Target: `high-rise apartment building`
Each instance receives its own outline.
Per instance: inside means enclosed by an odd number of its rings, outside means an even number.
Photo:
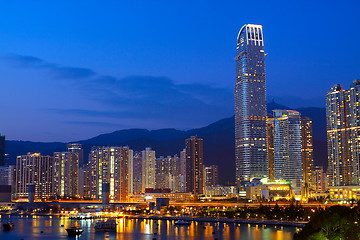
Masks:
[[[181,179],[180,170],[181,170],[180,165],[181,164],[180,157],[177,155],[172,156],[174,157],[168,156],[169,160],[170,158],[169,175],[169,186],[172,192],[181,192],[181,188],[180,177]]]
[[[0,166],[0,185],[7,185],[11,186],[11,199],[16,199],[14,198],[15,184],[15,165],[11,165],[7,166]]]
[[[151,150],[151,148],[149,147],[144,150],[143,150],[141,154],[142,158],[142,192],[145,192],[145,189],[149,188],[153,188],[154,189],[156,185],[156,164],[155,151]]]
[[[275,179],[280,180],[287,180],[291,181],[293,187],[301,187],[302,174],[301,169],[301,126],[300,113],[296,111],[290,110],[273,110],[274,114],[274,173]]]
[[[142,191],[142,160],[141,153],[139,152],[135,152],[133,158],[133,185],[134,185],[133,189],[133,193],[141,193]]]
[[[71,197],[69,198],[79,197],[78,192],[78,185],[79,169],[78,154],[71,152],[54,152],[53,179],[53,193],[58,197]]]
[[[349,90],[343,90],[340,84],[338,84],[333,86],[326,96],[327,135],[328,143],[328,160],[329,186],[344,186],[359,185],[360,181],[359,165],[360,153],[360,100],[360,80],[354,80],[351,85]]]
[[[11,180],[11,175],[10,177],[11,171],[12,169],[8,166],[0,166],[0,185],[12,185]]]
[[[351,151],[350,160],[352,163],[350,169],[351,180],[351,184],[360,185],[360,80],[354,80],[351,84],[348,93],[349,104],[350,130],[350,147]]]
[[[78,156],[79,167],[83,167],[84,163],[83,152],[82,145],[78,143],[69,143],[67,144],[68,152],[72,152],[77,154]]]
[[[2,136],[0,133],[0,166],[4,166],[5,164],[5,136]]]
[[[210,166],[205,166],[204,169],[204,186],[207,187],[211,187],[215,186],[219,184],[218,177],[218,166],[216,165],[212,165]]]
[[[156,173],[155,182],[156,180],[155,188],[162,189],[171,188],[169,187],[170,169],[170,165],[171,157],[165,157],[161,156],[157,158],[156,159],[156,170],[155,168]]]
[[[266,140],[267,136],[266,125],[267,108],[266,103],[265,61],[263,31],[261,25],[247,24],[240,29],[237,39],[236,54],[236,80],[234,97],[235,99],[235,150],[236,172],[236,181],[238,186],[243,186],[253,178],[260,178],[267,177],[268,173],[267,154],[267,145]]]
[[[96,200],[102,199],[102,185],[104,182],[106,183],[110,181],[110,155],[109,148],[105,147],[93,147],[91,150],[89,159],[91,167],[91,198],[94,199],[98,199]]]
[[[313,190],[317,193],[321,193],[326,191],[326,174],[324,171],[322,166],[315,166],[313,174]]]
[[[179,183],[179,192],[185,192],[186,176],[186,149],[183,149],[180,153],[180,159],[179,157],[180,165]]]
[[[301,130],[301,165],[303,186],[308,189],[311,189],[313,184],[313,172],[314,168],[313,163],[313,144],[312,125],[312,121],[310,118],[306,117],[301,117],[300,122],[301,120],[301,126],[300,124]]]
[[[267,138],[268,172],[269,180],[281,179],[295,181],[295,186],[300,187],[300,183],[303,188],[303,195],[308,196],[309,191],[312,187],[313,183],[313,153],[312,130],[312,120],[307,117],[300,117],[300,113],[290,110],[274,110],[274,116],[268,116],[267,121]],[[301,183],[298,177],[299,172],[297,167],[299,163],[299,155],[301,159]]]
[[[267,117],[267,148],[268,168],[268,179],[271,180],[275,180],[275,175],[274,156],[274,119],[271,115]]]
[[[204,185],[203,178],[203,139],[196,136],[192,136],[191,138],[186,139],[186,182],[185,187],[186,192],[190,192],[194,194],[202,194]]]
[[[8,184],[11,185],[11,199],[15,199],[15,194],[16,178],[16,165],[9,165],[8,168]]]
[[[81,197],[85,199],[91,199],[91,189],[92,185],[91,181],[92,177],[91,175],[92,173],[90,163],[86,164],[82,167],[79,168],[79,176],[78,181],[79,179],[78,186],[78,192],[80,196]]]
[[[172,157],[171,156],[163,157],[162,156],[156,159],[156,188],[166,189],[170,189],[172,193],[173,192],[180,192],[179,176],[180,174],[180,161],[179,157],[176,155]]]
[[[91,197],[94,199],[103,199],[102,190],[103,183],[108,183],[109,187],[110,199],[116,201],[126,201],[128,197],[130,190],[131,185],[129,172],[134,170],[131,167],[130,160],[132,163],[133,151],[127,147],[94,147],[91,151],[91,162],[92,180]]]
[[[20,156],[17,157],[16,164],[15,198],[28,198],[28,185],[34,185],[35,199],[42,200],[48,199],[53,197],[53,189],[52,185],[53,181],[53,157],[49,156],[43,156],[39,153],[29,154]]]
[[[126,165],[124,165],[125,163],[124,161],[122,167],[127,167],[127,179],[123,179],[122,181],[127,181],[128,183],[128,188],[127,192],[126,197],[127,198],[129,194],[134,192],[134,163],[133,158],[134,154],[132,149],[128,149],[130,148],[128,146],[124,146],[126,147],[122,147],[125,149],[126,153],[125,155],[127,159],[127,161]],[[123,172],[122,171],[123,177],[125,172]]]

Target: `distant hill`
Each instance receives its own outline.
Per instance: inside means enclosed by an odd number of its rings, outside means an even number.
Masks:
[[[235,178],[234,123],[234,116],[220,120],[202,128],[193,129],[184,131],[173,129],[145,130],[147,129],[128,129],[100,135],[86,140],[77,141],[83,145],[85,158],[86,160],[92,146],[122,146],[126,145],[135,151],[140,151],[149,146],[153,148],[156,152],[156,156],[165,156],[177,154],[185,147],[185,139],[194,135],[204,138],[204,164],[209,165],[214,164],[219,165],[219,179],[222,184],[233,183]],[[310,117],[313,121],[314,149],[314,158],[316,164],[326,166],[327,162],[326,147],[326,133],[325,108],[301,108],[297,109],[302,115]],[[56,151],[66,151],[66,143],[57,142],[47,143],[23,141],[6,141],[6,151],[9,155],[8,164],[14,164],[17,155],[22,155],[31,152],[40,152],[45,155],[51,155]],[[268,107],[268,113],[275,109],[291,109],[273,102],[269,102]]]

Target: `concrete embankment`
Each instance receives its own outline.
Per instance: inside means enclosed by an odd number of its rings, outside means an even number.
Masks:
[[[283,221],[265,220],[243,219],[239,219],[217,218],[206,218],[188,217],[184,217],[176,216],[178,217],[168,216],[154,216],[148,215],[150,216],[142,215],[137,215],[135,216],[129,216],[129,218],[134,219],[142,219],[163,220],[182,220],[186,221],[207,222],[218,222],[225,223],[246,224],[271,225],[276,226],[286,226],[302,228],[307,224],[304,222],[295,222]]]

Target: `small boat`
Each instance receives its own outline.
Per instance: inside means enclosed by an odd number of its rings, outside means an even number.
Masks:
[[[174,223],[176,225],[191,225],[191,222],[189,221],[179,220]]]
[[[109,219],[104,221],[102,220],[98,221],[95,225],[95,231],[100,232],[116,232],[116,229],[117,223],[115,219]]]
[[[83,233],[83,229],[79,226],[73,226],[71,227],[66,229],[66,230],[68,234],[68,236],[74,236],[81,235]]]
[[[9,222],[5,223],[4,222],[3,227],[4,231],[8,231],[13,230],[15,225],[13,224],[15,223]]]

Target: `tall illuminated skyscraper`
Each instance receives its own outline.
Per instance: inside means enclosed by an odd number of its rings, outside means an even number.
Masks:
[[[313,162],[313,147],[312,126],[312,121],[310,118],[306,117],[301,117],[301,142],[302,174],[302,178],[303,184],[307,189],[312,188],[313,182],[313,173],[314,169]]]
[[[238,186],[244,186],[250,179],[255,177],[260,178],[268,176],[267,165],[267,145],[266,140],[267,136],[266,125],[267,108],[266,103],[265,61],[264,44],[262,25],[246,24],[240,30],[237,38],[236,57],[236,69],[235,100],[235,143],[236,181]]]
[[[180,165],[179,183],[179,191],[181,192],[185,192],[186,176],[186,149],[182,149],[184,150],[180,151],[180,159],[179,157]]]
[[[39,153],[29,154],[25,155],[17,156],[16,165],[16,170],[15,174],[16,178],[15,183],[15,199],[28,198],[28,185],[33,185],[34,189],[34,195],[35,199],[39,200],[43,200],[50,199],[53,195],[53,189],[52,185],[53,181],[53,168],[54,162],[53,157],[49,156],[43,156]]]
[[[144,193],[147,188],[155,188],[156,182],[156,162],[155,151],[154,151],[149,147],[148,147],[144,150],[143,150],[141,154],[142,158],[142,193],[143,191]]]
[[[360,171],[359,173],[360,145],[360,80],[354,80],[351,85],[349,90],[343,90],[340,84],[338,84],[333,86],[326,96],[327,135],[328,145],[328,156],[329,186],[342,186],[359,185]]]
[[[67,144],[68,152],[72,152],[77,154],[78,156],[79,167],[83,167],[84,163],[83,156],[83,152],[82,145],[78,143],[69,143]]]
[[[267,121],[267,148],[268,166],[268,176],[269,180],[273,180],[275,179],[275,175],[274,158],[274,120],[273,116],[268,116]]]
[[[312,120],[307,117],[301,117],[299,112],[291,110],[274,110],[274,117],[268,116],[267,121],[268,169],[269,180],[281,179],[292,181],[293,187],[299,187],[302,183],[303,190],[303,194],[308,194],[308,190],[313,186],[313,152],[312,129]],[[301,172],[301,181],[299,172]]]
[[[185,191],[190,192],[194,194],[203,194],[203,188],[204,184],[203,179],[203,139],[196,136],[192,136],[186,140],[186,178]]]
[[[293,187],[301,187],[302,174],[301,167],[302,160],[301,155],[301,122],[300,113],[296,111],[290,110],[273,110],[274,114],[274,175],[276,180],[286,180],[291,181]]]
[[[360,184],[360,80],[354,80],[351,84],[348,92],[350,101],[349,103],[350,123],[350,127],[351,131],[350,134],[351,164],[351,168],[353,172],[351,172],[351,184],[358,185]]]
[[[141,193],[142,189],[142,160],[141,153],[139,152],[135,152],[133,156],[133,193]]]
[[[78,185],[79,167],[78,154],[71,152],[54,152],[53,176],[53,190],[55,195],[59,197],[74,197],[78,196]]]
[[[91,197],[94,199],[103,199],[102,192],[103,194],[103,183],[109,183],[109,189],[110,199],[116,201],[126,201],[130,191],[132,184],[132,180],[130,179],[132,176],[131,172],[133,171],[131,162],[133,161],[133,150],[132,150],[125,146],[126,147],[94,147],[91,151],[91,182],[92,180]]]

